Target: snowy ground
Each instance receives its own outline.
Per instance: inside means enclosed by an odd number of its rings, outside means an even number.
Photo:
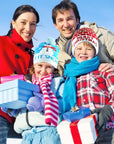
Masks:
[[[7,144],[21,144],[21,139],[14,139],[8,138],[7,140]]]

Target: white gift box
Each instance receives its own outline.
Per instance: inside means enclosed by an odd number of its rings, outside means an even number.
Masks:
[[[60,136],[61,142],[63,144],[94,144],[95,140],[96,140],[98,135],[97,133],[96,126],[97,118],[97,114],[92,114],[94,115],[91,115],[87,117],[80,120],[76,121],[72,123],[68,122],[70,121],[63,120],[57,127],[58,132]]]
[[[11,81],[1,84],[0,85],[0,107],[12,108],[13,109],[18,109],[26,106],[26,104],[29,98],[33,96],[33,91],[35,92],[39,92],[39,88],[38,85],[34,85],[34,84],[21,80],[18,79]]]

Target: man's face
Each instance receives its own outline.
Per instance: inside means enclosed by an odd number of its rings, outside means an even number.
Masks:
[[[77,25],[78,25],[79,21],[80,20],[76,19],[75,15],[72,9],[68,9],[70,10],[64,10],[61,14],[58,10],[57,14],[55,27],[59,30],[60,34],[64,36],[66,38],[71,38],[76,29]]]

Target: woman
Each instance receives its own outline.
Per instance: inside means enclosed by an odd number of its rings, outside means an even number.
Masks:
[[[1,66],[0,72],[0,76],[5,76],[15,74],[26,74],[28,73],[28,69],[32,64],[33,60],[33,56],[31,48],[33,47],[32,38],[35,32],[37,24],[39,21],[39,15],[38,13],[32,6],[28,5],[22,5],[15,10],[12,21],[11,22],[11,28],[6,36],[0,36],[0,68]],[[5,144],[6,144],[6,140],[10,124],[14,121],[14,118],[5,113],[0,109],[0,143]]]

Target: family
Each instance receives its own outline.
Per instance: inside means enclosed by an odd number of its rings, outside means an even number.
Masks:
[[[36,27],[40,20],[40,17],[36,9],[29,5],[24,5],[20,6],[15,10],[8,33],[4,36],[0,36],[0,76],[9,76],[13,74],[23,74],[27,82],[29,82],[38,85],[40,89],[40,93],[33,93],[34,96],[29,99],[26,107],[19,110],[16,117],[12,116],[1,108],[0,109],[0,144],[6,144],[7,136],[11,125],[13,126],[16,133],[22,135],[22,144],[62,144],[57,130],[57,126],[63,119],[63,114],[68,111],[74,108],[80,109],[81,105],[90,109],[92,114],[97,112],[98,116],[98,119],[96,127],[98,132],[98,137],[95,142],[95,144],[114,144],[114,34],[108,30],[101,27],[98,27],[96,23],[92,23],[85,21],[80,23],[80,16],[77,5],[70,0],[63,0],[52,9],[52,18],[55,28],[59,31],[60,35],[55,41],[52,37],[45,39],[45,42],[41,42],[33,52],[33,43],[32,39],[36,29]],[[24,119],[27,115],[28,120]]]

